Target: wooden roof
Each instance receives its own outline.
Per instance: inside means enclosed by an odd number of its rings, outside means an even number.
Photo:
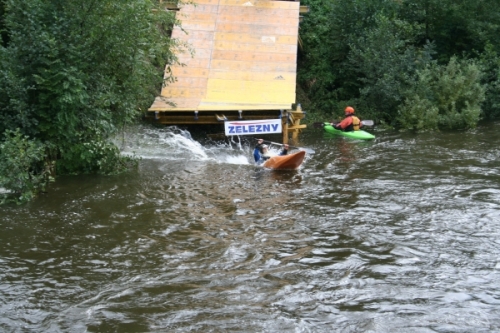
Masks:
[[[171,68],[177,81],[163,88],[160,95],[156,99],[148,111],[260,110],[268,110],[291,109],[291,104],[295,103],[296,67],[300,2],[282,1],[227,0],[194,0],[196,4],[183,5],[176,14],[185,32],[176,26],[171,36],[188,42],[195,51],[194,57],[187,53],[177,55],[185,66],[175,66]],[[168,105],[167,101],[175,103],[175,106]]]

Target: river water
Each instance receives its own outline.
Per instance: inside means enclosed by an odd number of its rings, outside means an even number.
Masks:
[[[467,132],[413,134],[371,129],[378,138],[368,143],[327,135],[314,128],[304,130],[297,145],[313,150],[298,171],[269,171],[251,164],[253,141],[246,137],[218,141],[172,127],[160,129],[139,128],[125,135],[121,145],[124,153],[143,157],[136,171],[113,177],[85,176],[59,177],[46,194],[24,206],[0,206],[0,332],[500,332],[500,123],[492,123]]]

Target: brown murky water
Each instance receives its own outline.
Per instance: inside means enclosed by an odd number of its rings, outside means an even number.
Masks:
[[[279,172],[261,169],[251,164],[251,141],[234,139],[230,144],[208,140],[174,129],[141,129],[126,138],[124,150],[143,156],[138,171],[115,177],[60,177],[48,194],[25,206],[0,206],[0,331],[7,332],[499,332],[500,324],[500,123],[465,132],[455,133],[404,134],[374,129],[376,141],[362,142],[329,136],[310,128],[302,134],[299,145],[314,149],[299,171]]]

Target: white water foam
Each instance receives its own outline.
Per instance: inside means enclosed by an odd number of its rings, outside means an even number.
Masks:
[[[123,155],[136,156],[145,159],[174,160],[205,161],[210,161],[218,163],[233,164],[250,164],[249,159],[251,155],[250,149],[243,147],[240,140],[231,139],[229,143],[219,144],[204,146],[192,138],[190,132],[174,126],[159,128],[154,128],[141,126],[132,128],[113,140],[115,144],[119,147]]]

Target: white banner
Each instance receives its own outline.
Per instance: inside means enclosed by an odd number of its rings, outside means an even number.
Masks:
[[[236,135],[244,135],[267,134],[273,134],[282,132],[282,123],[281,119],[270,119],[266,120],[262,120],[234,121],[225,121],[225,136]]]

